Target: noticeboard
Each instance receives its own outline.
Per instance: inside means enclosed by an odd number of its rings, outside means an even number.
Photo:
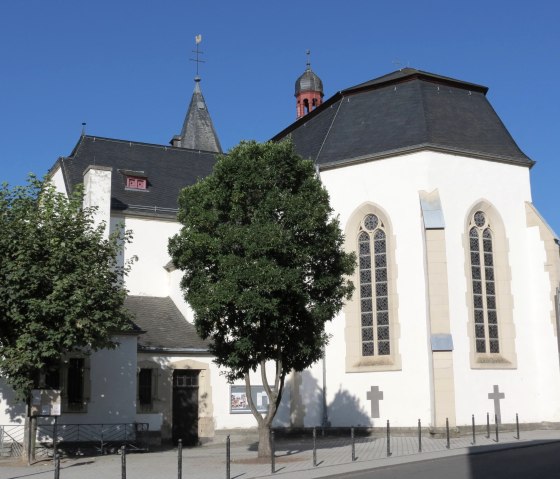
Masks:
[[[251,413],[247,397],[246,388],[245,384],[237,386],[233,385],[230,388],[230,414],[244,414]],[[265,413],[268,411],[269,399],[265,391],[263,386],[251,386],[251,395],[254,404],[258,412]]]
[[[31,392],[31,416],[61,416],[61,391],[52,389],[33,389]]]

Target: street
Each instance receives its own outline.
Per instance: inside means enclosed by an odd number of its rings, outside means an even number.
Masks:
[[[356,479],[403,479],[407,478],[422,479],[521,479],[555,479],[560,478],[560,443],[554,443],[480,454],[463,455],[427,461],[422,461],[351,473],[345,473],[328,477],[333,478]]]

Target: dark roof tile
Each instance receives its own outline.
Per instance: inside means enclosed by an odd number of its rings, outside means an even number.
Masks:
[[[208,343],[199,337],[194,326],[185,319],[170,297],[128,296],[125,301],[125,307],[134,314],[134,323],[146,333],[140,335],[138,339],[138,350],[160,350],[187,351],[198,350],[204,353],[208,348]]]

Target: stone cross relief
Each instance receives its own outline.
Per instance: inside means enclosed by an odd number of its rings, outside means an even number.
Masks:
[[[500,400],[505,398],[505,394],[499,391],[499,386],[494,384],[493,388],[493,392],[488,394],[488,399],[492,399],[494,403],[494,413],[497,420],[498,424],[501,424],[501,415]]]
[[[380,418],[379,405],[380,400],[383,400],[383,392],[379,390],[379,386],[371,386],[371,390],[367,392],[367,400],[371,401],[371,418]]]

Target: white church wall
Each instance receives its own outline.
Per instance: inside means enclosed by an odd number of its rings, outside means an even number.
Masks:
[[[528,281],[531,292],[530,309],[527,314],[526,334],[530,334],[533,354],[533,373],[536,377],[536,388],[532,392],[536,399],[535,415],[539,417],[538,421],[549,421],[553,418],[560,418],[560,374],[559,353],[556,333],[550,314],[554,307],[550,294],[551,284],[549,272],[544,269],[548,262],[545,252],[545,248],[539,232],[539,228],[535,226],[527,229],[528,256],[526,261],[532,270],[532,274]],[[524,336],[520,335],[519,342],[523,341]]]
[[[57,192],[67,194],[66,186],[64,181],[64,177],[61,169],[58,165],[55,170],[51,173],[50,177],[50,181],[54,186]]]
[[[168,296],[170,292],[168,272],[164,268],[171,259],[167,251],[167,246],[169,238],[179,231],[179,223],[169,220],[131,216],[113,217],[113,224],[121,222],[125,229],[132,231],[132,242],[126,246],[124,261],[136,258],[126,279],[126,285],[130,295],[151,296],[161,297]]]
[[[332,338],[327,353],[329,397],[338,390],[347,390],[357,398],[356,408],[368,412],[371,405],[365,395],[371,386],[377,386],[385,393],[380,405],[380,417],[372,421],[383,424],[387,418],[396,426],[410,426],[419,418],[425,423],[430,423],[430,363],[426,311],[426,291],[423,260],[422,229],[418,192],[439,190],[446,226],[450,319],[454,343],[454,366],[457,424],[470,424],[471,414],[476,413],[480,422],[487,410],[493,411],[493,401],[487,398],[496,383],[506,394],[506,400],[501,400],[503,420],[509,422],[517,410],[524,421],[560,420],[554,407],[540,414],[534,406],[542,393],[559,397],[555,385],[548,393],[539,385],[538,376],[558,378],[557,365],[541,364],[532,338],[537,334],[548,345],[541,351],[543,359],[554,353],[555,337],[548,331],[538,331],[528,323],[527,317],[533,316],[541,329],[550,325],[550,313],[534,307],[538,288],[544,299],[548,292],[544,273],[540,274],[540,285],[527,288],[533,262],[528,256],[528,248],[543,248],[527,242],[524,203],[531,199],[528,169],[507,164],[430,152],[408,155],[324,171],[320,175],[331,196],[331,202],[344,228],[352,212],[366,201],[377,204],[388,213],[396,240],[397,284],[399,308],[401,372],[346,373],[341,358],[345,354],[344,333],[344,319],[341,314],[329,327]],[[514,303],[513,311],[516,335],[517,370],[498,369],[480,370],[471,368],[469,358],[467,280],[465,276],[465,253],[463,244],[466,216],[474,204],[481,199],[491,203],[502,218],[509,248],[508,258],[512,276],[511,286]],[[342,416],[330,418],[333,423],[342,425],[346,419]],[[415,398],[411,404],[404,398]]]
[[[24,425],[26,409],[24,402],[16,401],[15,393],[10,385],[6,381],[4,378],[0,377],[0,425]]]
[[[133,335],[118,335],[116,339],[120,345],[115,349],[92,352],[90,360],[90,396],[87,406],[87,412],[81,413],[64,413],[59,422],[63,424],[128,423],[134,422],[136,414],[136,385],[137,363],[137,337]]]

